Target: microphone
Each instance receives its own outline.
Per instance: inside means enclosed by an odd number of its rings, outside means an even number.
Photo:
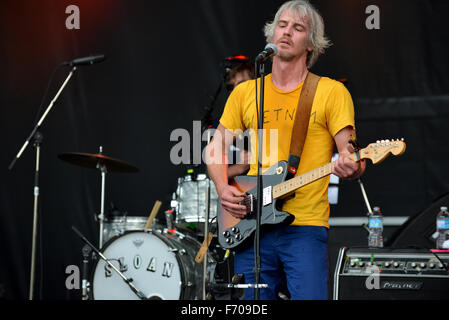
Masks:
[[[92,64],[101,62],[105,60],[105,56],[101,54],[102,55],[93,55],[85,57],[77,58],[71,61],[64,62],[63,65],[77,66],[78,65],[90,65]]]
[[[263,51],[260,53],[258,55],[255,60],[257,62],[263,62],[267,60],[269,58],[276,55],[278,52],[278,50],[276,45],[271,43],[268,43],[265,47]]]

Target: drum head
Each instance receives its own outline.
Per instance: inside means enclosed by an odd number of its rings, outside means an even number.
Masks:
[[[113,238],[106,244],[102,251],[105,257],[128,278],[132,278],[134,286],[142,292],[147,298],[156,299],[179,300],[181,295],[184,276],[179,261],[169,241],[156,232],[133,231],[125,233],[121,236]],[[114,269],[107,265],[104,260],[99,257],[94,269],[92,285],[93,299],[98,300],[140,300],[137,296]]]

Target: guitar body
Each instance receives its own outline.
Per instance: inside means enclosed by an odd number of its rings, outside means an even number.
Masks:
[[[256,228],[257,202],[257,176],[237,176],[229,183],[253,198],[253,208],[244,219],[239,219],[234,217],[220,206],[218,214],[218,239],[221,246],[227,249],[235,249],[241,245],[255,232]],[[260,226],[274,224],[286,223],[289,224],[293,222],[294,216],[286,212],[277,210],[283,200],[277,199],[272,199],[271,203],[262,206]],[[263,175],[262,182],[263,184],[262,189],[274,186],[284,182],[288,174],[286,161],[282,161],[269,168],[267,172]]]
[[[290,224],[294,221],[294,216],[288,213],[278,210],[282,201],[294,194],[295,190],[324,177],[331,174],[334,162],[329,163],[310,171],[290,179],[287,169],[288,165],[286,161],[281,161],[274,165],[263,175],[262,184],[263,204],[260,223],[261,229],[265,226],[283,223]],[[242,192],[246,192],[245,203],[249,212],[244,219],[239,219],[234,217],[220,206],[218,212],[218,228],[219,230],[218,239],[221,246],[227,249],[233,249],[238,247],[245,243],[248,238],[253,234],[256,229],[257,199],[257,177],[249,176],[240,176],[229,182],[236,187]],[[402,140],[397,139],[395,140],[383,140],[369,144],[366,148],[360,149],[357,147],[355,152],[349,155],[350,159],[356,162],[362,159],[371,159],[373,164],[377,164],[383,161],[390,153],[397,156],[403,154],[406,148],[406,144]]]

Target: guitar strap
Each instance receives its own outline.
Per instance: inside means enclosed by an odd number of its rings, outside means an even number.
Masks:
[[[292,133],[291,143],[288,162],[288,170],[290,174],[295,175],[299,165],[300,159],[307,134],[307,133],[311,110],[315,94],[320,77],[310,72],[308,72],[301,91],[296,112]]]

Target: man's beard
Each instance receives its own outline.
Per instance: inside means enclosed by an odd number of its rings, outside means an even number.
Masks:
[[[277,55],[282,61],[286,61],[288,62],[293,60],[298,59],[301,57],[293,53],[287,52],[285,52],[279,51]],[[305,51],[306,59],[309,52],[305,46]]]
[[[278,56],[279,58],[284,61],[292,61],[295,57],[295,55],[290,53],[280,52],[279,51]]]

